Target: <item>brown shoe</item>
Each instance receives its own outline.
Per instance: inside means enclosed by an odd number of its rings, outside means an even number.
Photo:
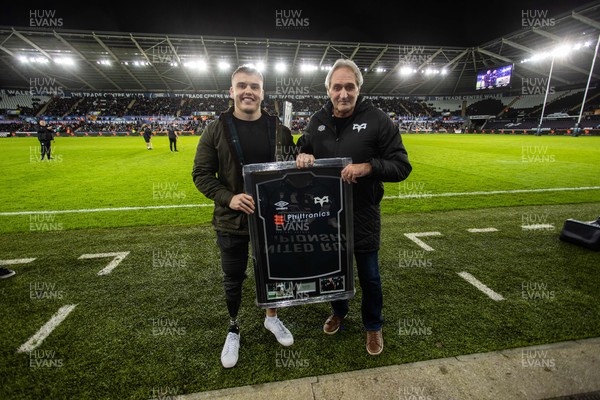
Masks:
[[[335,315],[331,315],[326,321],[323,327],[323,331],[327,334],[332,335],[336,333],[339,329],[344,319],[343,317],[339,317]]]
[[[380,330],[378,331],[367,331],[367,337],[366,346],[367,352],[371,355],[378,355],[382,352],[383,348],[383,340],[382,331]]]

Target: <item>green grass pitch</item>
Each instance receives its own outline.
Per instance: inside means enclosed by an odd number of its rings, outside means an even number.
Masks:
[[[211,224],[212,205],[194,186],[190,175],[198,137],[180,137],[178,154],[169,151],[167,137],[154,137],[154,150],[148,152],[141,137],[56,138],[52,160],[39,161],[38,141],[32,138],[1,139],[2,190],[0,196],[0,260],[30,259],[34,261],[8,266],[18,274],[0,282],[0,398],[118,398],[145,399],[403,363],[529,345],[600,336],[600,254],[557,239],[565,218],[589,221],[600,217],[600,137],[493,135],[438,135],[402,135],[414,169],[406,182],[386,184],[386,197],[382,203],[382,244],[380,260],[384,294],[384,352],[378,357],[367,356],[360,318],[360,287],[351,302],[351,313],[342,330],[332,337],[320,331],[329,311],[325,303],[279,309],[279,315],[294,334],[295,345],[283,349],[262,326],[264,312],[256,306],[252,266],[248,270],[241,313],[241,347],[239,364],[229,371],[222,368],[219,359],[227,325],[218,252]],[[60,308],[77,305],[34,351],[18,351]],[[504,299],[495,301],[458,274],[468,272]],[[437,232],[419,239],[434,250],[426,251],[404,234]],[[98,275],[115,257],[106,253],[127,254],[109,274]],[[106,254],[98,258],[80,258],[85,254]],[[37,214],[29,212],[53,210],[57,213]],[[534,224],[542,226],[538,230],[522,228]],[[496,230],[471,233],[472,228]]]

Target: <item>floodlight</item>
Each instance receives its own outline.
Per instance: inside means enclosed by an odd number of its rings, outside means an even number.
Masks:
[[[285,63],[281,62],[280,62],[275,65],[275,68],[277,72],[285,72],[287,69],[287,65]]]

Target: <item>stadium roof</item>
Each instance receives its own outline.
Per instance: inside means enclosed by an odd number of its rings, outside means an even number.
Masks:
[[[537,14],[525,15],[522,29],[475,47],[422,46],[413,44],[372,43],[213,36],[203,36],[70,30],[59,27],[0,27],[0,89],[29,89],[40,82],[50,82],[65,91],[168,92],[194,92],[225,93],[229,89],[231,70],[239,64],[264,62],[265,89],[269,94],[296,95],[325,95],[324,83],[326,69],[338,58],[351,58],[364,72],[363,94],[406,96],[479,94],[475,90],[476,72],[502,65],[515,64],[510,93],[515,94],[543,85],[549,74],[551,61],[520,63],[540,51],[549,50],[565,43],[573,44],[586,41],[592,44],[555,61],[552,73],[552,85],[556,90],[585,87],[600,31],[600,2],[594,2],[557,16]],[[53,60],[65,57],[74,60],[74,65],[57,65],[54,61],[39,63],[31,59]],[[596,61],[591,83],[595,85],[600,76],[600,61]],[[403,76],[399,71],[410,66],[418,72]],[[275,70],[277,63],[285,64],[284,70]],[[219,68],[220,62],[229,64],[229,68]]]

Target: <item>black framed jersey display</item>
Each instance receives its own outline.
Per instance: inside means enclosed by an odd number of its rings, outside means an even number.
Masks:
[[[351,298],[355,295],[353,269],[352,185],[344,183],[341,178],[341,170],[352,162],[350,158],[317,159],[311,168],[298,169],[294,161],[244,165],[243,171],[245,191],[255,199],[255,212],[249,216],[249,227],[254,265],[258,306],[265,308],[285,307],[300,304],[322,302]]]

